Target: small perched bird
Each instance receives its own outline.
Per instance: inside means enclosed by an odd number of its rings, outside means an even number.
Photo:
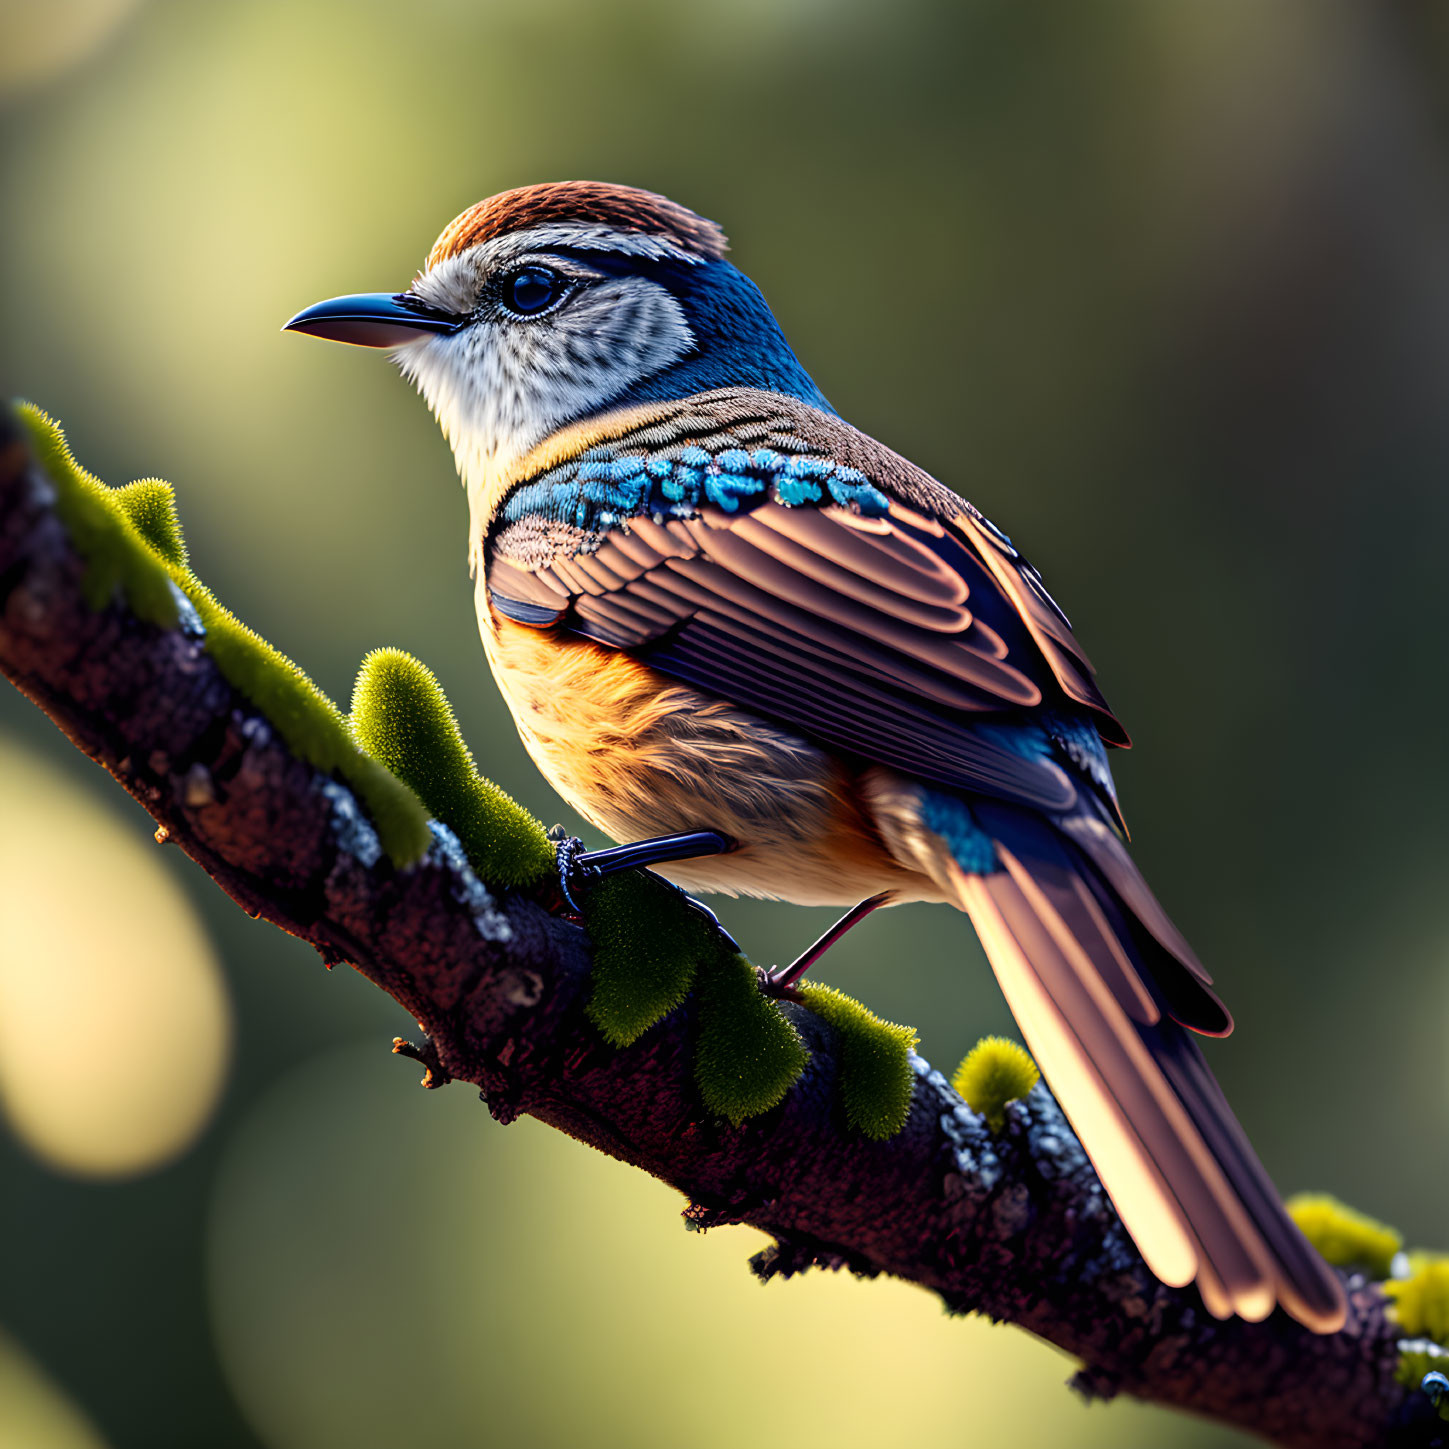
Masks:
[[[670,863],[666,873],[686,888],[852,907],[847,923],[883,901],[945,901],[968,913],[1021,1030],[1149,1267],[1169,1285],[1196,1283],[1210,1313],[1261,1320],[1278,1304],[1313,1331],[1335,1331],[1347,1312],[1342,1285],[1290,1220],[1190,1034],[1225,1035],[1233,1025],[1207,974],[1131,862],[1105,747],[1128,744],[1061,609],[1009,538],[949,488],[840,418],[796,358],[758,289],[727,261],[721,228],[664,197],[623,186],[571,181],[511,190],[472,206],[445,229],[407,291],[336,298],[300,312],[288,328],[391,352],[438,417],[467,490],[477,613],[486,654],[528,750],[549,781],[584,817],[622,843],[674,832],[723,831],[731,852]]]

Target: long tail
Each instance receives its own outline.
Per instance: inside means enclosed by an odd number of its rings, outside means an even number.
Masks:
[[[1177,1287],[1195,1280],[1210,1313],[1260,1321],[1278,1304],[1313,1331],[1335,1332],[1345,1320],[1346,1304],[1341,1282],[1306,1241],[1288,1215],[1187,1029],[1225,1035],[1232,1023],[1190,949],[1158,905],[1117,836],[1083,815],[1056,822],[1010,806],[972,804],[975,820],[994,843],[999,868],[980,875],[961,868],[942,840],[944,874],[973,922],[1007,1000],[1032,1051],[1144,1258],[1159,1279]]]

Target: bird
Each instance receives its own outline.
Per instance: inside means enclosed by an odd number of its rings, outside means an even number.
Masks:
[[[1344,1285],[1293,1224],[1194,1039],[1228,1034],[1234,1024],[1204,968],[1132,862],[1107,752],[1129,744],[1063,611],[1012,539],[948,486],[841,418],[796,356],[760,290],[730,262],[720,226],[665,196],[623,185],[575,180],[518,187],[474,204],[446,226],[405,290],[336,297],[298,312],[286,329],[387,351],[439,420],[468,495],[470,564],[484,652],[528,752],[555,791],[618,843],[717,831],[731,850],[669,862],[663,872],[684,889],[852,908],[826,942],[880,903],[945,902],[967,914],[1023,1035],[1148,1268],[1168,1286],[1195,1285],[1209,1314],[1259,1322],[1279,1307],[1314,1333],[1335,1332],[1346,1318]]]

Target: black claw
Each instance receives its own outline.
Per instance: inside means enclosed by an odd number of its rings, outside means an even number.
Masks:
[[[576,837],[565,837],[558,842],[556,848],[556,858],[560,889],[564,899],[575,915],[582,915],[581,910],[571,891],[571,886],[592,873],[584,862],[586,854],[582,841]]]

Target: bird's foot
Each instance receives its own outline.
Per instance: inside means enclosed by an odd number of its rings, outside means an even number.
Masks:
[[[787,981],[782,978],[794,967],[766,967],[757,965],[755,969],[760,991],[772,1000],[798,1002],[803,998],[798,986],[798,980]]]
[[[575,888],[582,888],[586,873],[580,866],[580,860],[588,853],[581,839],[567,835],[562,825],[555,825],[548,830],[549,839],[556,844],[556,865],[559,889],[563,900],[574,915],[583,914],[573,893]]]

